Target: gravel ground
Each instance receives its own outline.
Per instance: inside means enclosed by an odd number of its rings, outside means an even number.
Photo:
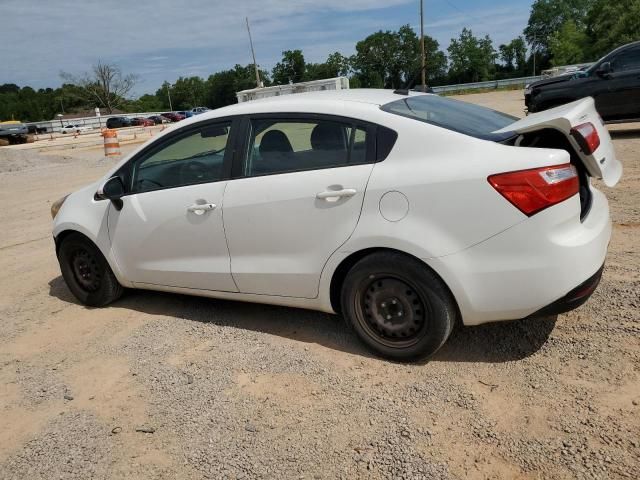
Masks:
[[[403,479],[567,479],[640,478],[640,128],[629,125],[614,128],[616,149],[626,168],[622,183],[614,189],[603,188],[611,202],[614,231],[602,284],[589,302],[578,310],[558,317],[460,329],[430,362],[416,365],[393,364],[370,356],[342,325],[340,318],[314,312],[148,292],[132,292],[107,309],[88,309],[76,304],[60,276],[50,236],[49,202],[97,178],[112,163],[101,159],[101,150],[56,151],[49,155],[0,150],[0,270],[0,448],[0,479],[210,478]],[[517,114],[522,110],[521,91],[467,96],[463,98]]]

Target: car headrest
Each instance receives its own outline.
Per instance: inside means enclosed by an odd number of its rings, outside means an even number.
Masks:
[[[344,127],[333,123],[320,123],[314,127],[310,137],[311,145],[313,150],[346,150],[344,134]]]
[[[293,151],[291,143],[285,133],[279,130],[270,130],[265,133],[260,143],[259,149],[260,153],[271,152],[276,152],[289,153]]]

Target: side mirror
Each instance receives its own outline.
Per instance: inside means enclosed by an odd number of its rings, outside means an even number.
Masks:
[[[115,176],[108,179],[98,190],[96,197],[100,199],[106,199],[110,200],[118,211],[122,209],[123,205],[121,198],[125,194],[125,190],[123,182],[121,178],[117,176]]]
[[[598,68],[596,72],[599,76],[604,77],[606,78],[612,71],[611,65],[610,62],[603,62]]]
[[[228,131],[227,127],[221,126],[209,126],[201,130],[201,138],[213,138],[227,135]]]

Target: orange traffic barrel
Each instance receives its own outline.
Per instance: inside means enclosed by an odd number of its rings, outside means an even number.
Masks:
[[[105,129],[103,132],[105,157],[112,156],[120,156],[120,147],[118,139],[116,130],[109,129]]]

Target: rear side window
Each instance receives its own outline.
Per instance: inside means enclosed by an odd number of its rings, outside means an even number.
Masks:
[[[408,96],[399,100],[383,105],[381,109],[387,112],[403,116],[475,137],[490,140],[500,140],[502,136],[491,133],[515,122],[517,118],[488,108],[435,95],[417,95],[415,96]]]
[[[243,172],[245,176],[252,176],[337,167],[367,163],[367,130],[362,126],[330,120],[313,120],[297,119],[293,120],[255,119],[250,122],[250,138]]]

